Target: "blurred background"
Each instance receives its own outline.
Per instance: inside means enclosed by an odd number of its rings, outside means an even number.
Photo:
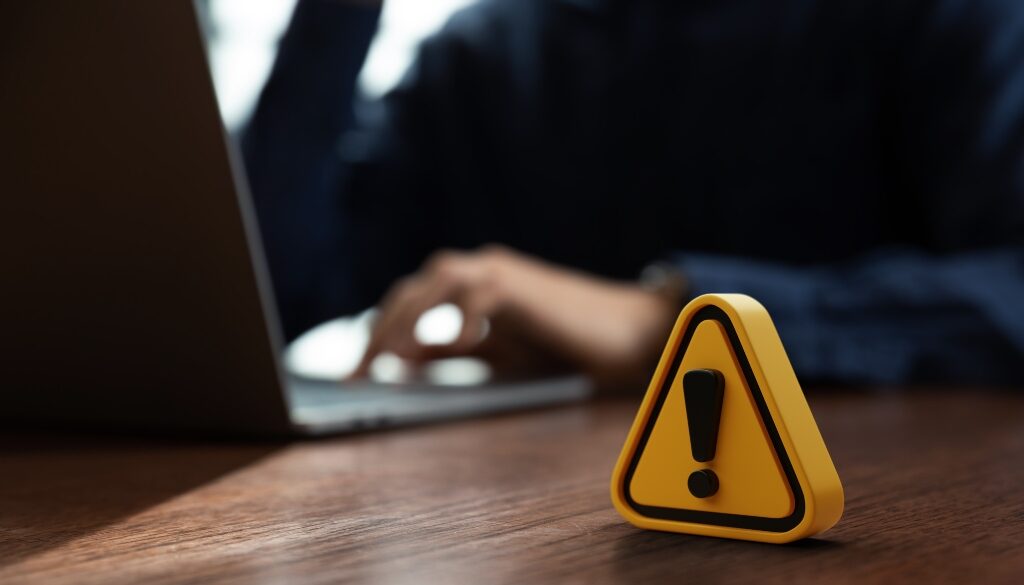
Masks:
[[[233,132],[240,130],[250,116],[276,56],[278,42],[283,35],[297,0],[202,0],[199,5],[205,11],[212,72],[226,126]],[[358,79],[358,90],[365,100],[378,98],[396,85],[411,63],[421,40],[439,29],[454,11],[471,4],[476,0],[389,0],[384,6],[377,31]]]

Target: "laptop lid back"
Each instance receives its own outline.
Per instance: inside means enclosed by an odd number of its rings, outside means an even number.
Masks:
[[[248,199],[236,190],[238,182],[226,143],[194,7],[188,1],[78,0],[36,0],[4,3],[0,24],[0,139],[0,418],[28,421],[72,421],[147,428],[282,432],[290,426],[278,366],[278,337]]]

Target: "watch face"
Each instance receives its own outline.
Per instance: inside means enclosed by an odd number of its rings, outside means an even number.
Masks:
[[[689,299],[689,282],[682,270],[672,264],[661,262],[648,265],[641,273],[639,281],[644,289],[657,294],[680,309]]]

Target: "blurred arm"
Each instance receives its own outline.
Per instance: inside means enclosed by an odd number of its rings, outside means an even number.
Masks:
[[[380,9],[379,3],[331,0],[299,0],[288,28],[282,40],[276,62],[241,142],[272,279],[287,338],[293,337],[335,313],[337,291],[331,285],[332,274],[344,261],[335,241],[342,229],[336,191],[342,170],[337,154],[338,139],[353,124],[353,103],[356,81],[377,25]]]
[[[358,121],[353,121],[352,92],[380,11],[374,7],[327,0],[301,0],[245,141],[250,175],[287,337],[294,337],[315,324],[342,314],[356,312],[375,304],[397,278],[413,272],[464,217],[448,203],[453,185],[445,180],[445,171],[453,169],[453,140],[462,150],[472,147],[450,131],[455,124],[472,123],[461,106],[476,83],[482,50],[467,47],[466,35],[449,27],[422,42],[415,60],[399,85],[382,99],[361,105]],[[483,13],[487,7],[479,4],[471,10]],[[488,44],[484,36],[474,42]]]

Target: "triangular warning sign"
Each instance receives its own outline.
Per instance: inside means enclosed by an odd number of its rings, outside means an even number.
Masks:
[[[617,463],[612,480],[612,499],[617,509],[628,521],[642,528],[770,542],[788,542],[826,530],[837,522],[843,510],[842,485],[767,310],[755,300],[743,295],[704,295],[690,302],[679,317]]]

